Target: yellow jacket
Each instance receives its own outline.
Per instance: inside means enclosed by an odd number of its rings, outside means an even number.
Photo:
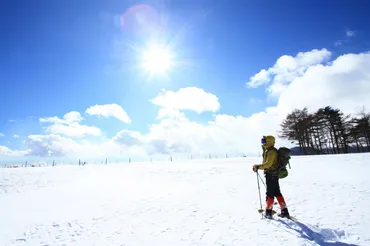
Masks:
[[[271,136],[262,136],[265,138],[266,142],[262,145],[263,153],[263,163],[259,165],[258,164],[258,169],[265,170],[265,174],[267,172],[276,170],[278,162],[277,163],[277,158],[278,154],[277,151],[268,151],[269,149],[274,147],[275,141],[275,137]]]

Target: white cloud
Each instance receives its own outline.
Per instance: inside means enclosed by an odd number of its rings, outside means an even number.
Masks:
[[[58,123],[47,127],[46,130],[47,133],[56,134],[61,134],[66,136],[75,137],[79,137],[77,138],[83,137],[87,135],[98,136],[101,134],[101,130],[98,128],[94,126],[81,125],[81,124],[77,122],[74,122],[67,125]]]
[[[14,133],[13,138],[18,139],[19,139],[19,135],[15,134]]]
[[[156,119],[170,118],[179,119],[184,119],[185,117],[184,113],[179,111],[178,109],[166,108],[161,108],[159,111]]]
[[[345,32],[346,38],[344,39],[338,40],[334,42],[334,46],[338,47],[344,44],[349,41],[349,40],[355,36],[356,36],[356,31],[350,30],[347,29]]]
[[[220,109],[220,104],[217,97],[213,94],[205,92],[203,89],[195,87],[188,87],[186,88],[182,88],[176,92],[164,90],[164,89],[153,99],[150,101],[154,104],[166,109],[175,110],[191,110],[196,112],[199,114],[206,111],[210,111],[215,112]]]
[[[44,157],[54,156],[59,157],[91,158],[101,157],[102,158],[114,156],[120,156],[131,155],[144,156],[145,152],[141,149],[135,146],[127,146],[117,143],[113,139],[109,140],[101,141],[97,143],[93,143],[86,141],[78,142],[70,138],[65,137],[58,135],[52,134],[47,135],[32,135],[28,136],[24,143],[28,149],[28,154],[30,155]]]
[[[326,49],[319,50],[315,49],[308,52],[299,52],[295,57],[288,55],[284,55],[279,58],[273,66],[267,69],[263,69],[258,73],[250,78],[250,82],[247,82],[247,86],[251,88],[255,88],[265,84],[272,83],[267,90],[271,97],[278,97],[286,88],[288,83],[295,79],[295,78],[303,75],[309,67],[326,62],[331,56],[331,52]]]
[[[100,115],[106,117],[114,117],[126,123],[131,123],[131,119],[122,107],[116,104],[107,104],[103,105],[96,105],[91,107],[87,109],[85,113],[88,115]]]
[[[227,153],[235,155],[242,153],[257,154],[260,150],[259,141],[263,133],[267,133],[276,134],[276,132],[268,130],[275,124],[274,121],[264,121],[265,113],[259,113],[248,118],[241,116],[233,116],[220,114],[215,116],[215,118],[207,124],[202,124],[185,119],[163,119],[160,123],[151,125],[150,131],[147,137],[151,145],[157,152],[164,154],[175,152],[179,153],[206,154],[213,154],[224,155]]]
[[[348,54],[340,56],[330,64],[326,65],[318,65],[312,66],[306,71],[304,75],[294,79],[280,96],[278,104],[279,109],[290,110],[294,107],[299,108],[307,106],[313,110],[326,105],[330,105],[341,109],[346,112],[351,113],[358,110],[362,107],[370,104],[370,99],[368,96],[370,93],[370,72],[368,68],[370,67],[370,53],[363,53],[361,54]]]
[[[60,117],[55,116],[54,117],[50,117],[42,118],[39,119],[40,123],[59,123],[64,124],[67,122],[63,119],[58,118]]]
[[[75,111],[70,112],[65,114],[62,119],[56,116],[54,117],[40,118],[40,123],[51,123],[51,125],[46,128],[45,132],[47,133],[59,135],[60,134],[71,137],[83,137],[87,135],[99,136],[101,134],[101,130],[94,126],[81,125],[79,122],[83,120],[83,118],[79,112]]]
[[[79,122],[83,119],[80,113],[76,111],[72,111],[68,113],[67,113],[63,116],[63,120],[58,117],[57,116],[53,117],[40,118],[40,122],[43,123],[47,123],[66,124],[70,124],[74,122]]]
[[[170,154],[174,152],[181,153],[190,153],[192,150],[182,142],[180,142],[175,139],[173,139],[174,135],[170,138],[167,137],[174,133],[172,132],[163,132],[167,130],[172,130],[170,127],[166,127],[164,122],[172,121],[177,122],[177,120],[167,119],[162,121],[160,125],[165,128],[158,128],[159,131],[151,129],[150,133],[144,136],[141,133],[127,130],[119,131],[113,139],[114,143],[115,143],[126,149],[131,147],[135,147],[142,150],[146,155],[161,154]],[[184,140],[183,136],[180,140]]]
[[[79,122],[83,119],[80,113],[76,111],[72,111],[64,115],[64,118],[67,124],[70,124],[75,122]]]
[[[265,69],[262,69],[260,72],[251,77],[249,82],[247,83],[248,87],[253,88],[255,88],[267,83],[270,82],[270,72]]]
[[[356,35],[356,32],[352,30],[346,30],[346,36],[348,37],[352,37]]]
[[[0,144],[0,157],[18,157],[26,155],[28,152],[29,151],[16,150],[12,150],[9,148],[5,146],[1,146]]]
[[[334,47],[335,45],[337,47],[342,45],[345,41],[346,40],[338,40],[334,43]]]
[[[146,138],[143,136],[138,132],[136,132],[128,130],[123,130],[119,132],[118,132],[114,138],[113,136],[113,141],[119,144],[127,146],[132,146],[136,145],[138,146],[142,145],[146,143]]]
[[[4,137],[5,135],[4,134],[0,132],[0,137]]]
[[[72,155],[78,151],[78,143],[73,140],[72,139],[53,134],[48,135],[31,135],[27,137],[24,143],[30,151],[29,154],[30,155],[45,157],[50,156],[59,156]]]

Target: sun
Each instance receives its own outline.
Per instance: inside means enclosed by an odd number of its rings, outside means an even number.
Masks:
[[[169,70],[173,64],[172,55],[169,49],[162,45],[152,45],[142,53],[142,68],[151,74],[166,74]]]

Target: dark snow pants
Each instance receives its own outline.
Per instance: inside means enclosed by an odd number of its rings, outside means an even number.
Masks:
[[[282,195],[280,191],[279,179],[278,177],[267,174],[266,175],[266,192],[266,196],[272,199],[274,199],[274,197],[277,197],[282,196]]]
[[[285,209],[286,207],[286,205],[285,200],[280,191],[279,179],[277,176],[273,176],[268,174],[266,174],[266,210],[269,209],[273,209],[274,199],[276,197],[280,206],[281,210]]]

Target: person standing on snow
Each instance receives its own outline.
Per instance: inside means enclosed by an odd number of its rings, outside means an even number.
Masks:
[[[253,171],[256,172],[259,170],[264,170],[266,181],[266,201],[265,218],[272,218],[272,210],[274,202],[274,197],[276,197],[280,206],[281,212],[278,216],[281,217],[285,217],[289,218],[289,213],[283,196],[280,190],[279,179],[277,173],[273,171],[276,170],[278,162],[278,150],[274,147],[275,143],[275,136],[264,136],[261,140],[262,147],[263,151],[263,164],[257,164],[253,166]]]

